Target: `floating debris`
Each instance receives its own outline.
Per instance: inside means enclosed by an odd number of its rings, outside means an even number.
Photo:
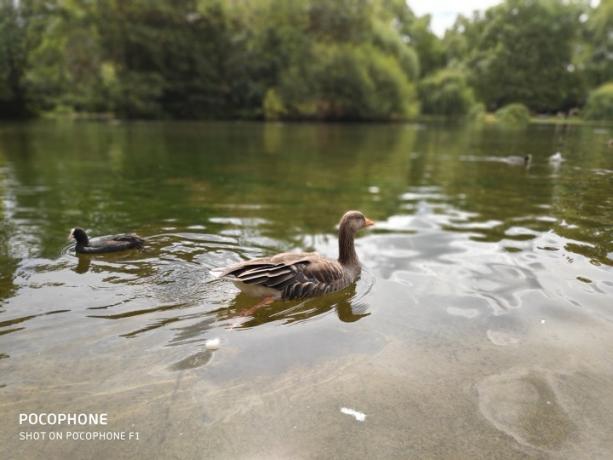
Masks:
[[[207,350],[216,350],[219,348],[220,344],[220,339],[218,338],[214,338],[216,339],[209,339],[205,342],[205,346]]]
[[[353,416],[356,420],[361,422],[365,421],[366,416],[367,415],[363,413],[350,408],[342,407],[340,410],[342,414]]]

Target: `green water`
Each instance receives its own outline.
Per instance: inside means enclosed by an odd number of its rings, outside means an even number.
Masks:
[[[525,129],[431,125],[336,125],[221,123],[40,123],[0,126],[0,458],[107,458],[111,457],[212,458],[606,458],[613,455],[613,360],[613,150],[607,146],[613,127],[532,125]],[[255,301],[239,293],[232,284],[213,280],[209,269],[249,258],[300,248],[336,257],[335,223],[347,209],[359,209],[378,223],[372,231],[363,232],[355,245],[365,270],[356,285],[337,294],[301,302],[279,302],[252,312]],[[76,428],[19,426],[19,412],[76,412],[108,412],[106,431],[139,431],[139,441],[20,441],[19,431],[66,431]],[[94,257],[76,257],[65,237],[78,224],[95,236],[132,230],[148,239],[145,251]],[[512,164],[509,156],[533,155],[530,167]],[[363,423],[340,411],[344,406],[367,414]],[[566,161],[552,165],[547,158],[559,150]],[[204,343],[219,338],[219,350],[208,350]]]

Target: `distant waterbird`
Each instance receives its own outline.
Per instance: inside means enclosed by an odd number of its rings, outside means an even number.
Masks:
[[[298,299],[321,295],[341,290],[355,282],[361,273],[361,266],[354,247],[354,236],[360,230],[373,225],[373,221],[367,218],[360,211],[348,211],[341,218],[338,231],[339,239],[339,256],[337,260],[326,258],[316,253],[299,253],[289,252],[242,262],[228,267],[212,270],[213,275],[233,282],[242,291],[248,295],[262,299],[261,303],[266,304],[278,299]]]
[[[531,153],[523,156],[510,156],[502,158],[502,162],[512,165],[519,166],[529,167],[532,161],[532,157]]]
[[[556,152],[556,153],[550,156],[549,159],[549,163],[553,165],[557,165],[561,164],[565,160],[560,152]]]
[[[142,249],[146,240],[134,234],[121,234],[106,236],[90,239],[85,231],[81,227],[76,227],[71,230],[68,238],[76,241],[75,251],[80,254],[97,254],[117,252],[132,249]]]

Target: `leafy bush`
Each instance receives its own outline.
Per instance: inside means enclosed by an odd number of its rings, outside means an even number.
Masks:
[[[482,103],[475,103],[471,108],[467,114],[467,119],[473,122],[482,122],[487,121],[487,114],[485,109],[485,105]]]
[[[263,107],[264,116],[266,120],[278,120],[285,112],[285,108],[282,100],[278,94],[275,89],[272,88],[267,90],[263,102]]]
[[[449,116],[462,116],[467,115],[475,104],[475,98],[472,89],[469,87],[465,77],[462,72],[452,69],[443,69],[422,80],[419,85],[419,96],[422,107],[422,112],[426,114]]]
[[[609,82],[592,91],[589,95],[585,109],[585,118],[593,120],[613,120],[613,82]]]
[[[311,52],[316,58],[305,60],[303,67],[292,67],[283,75],[281,93],[290,114],[297,118],[309,117],[323,119],[355,119],[359,120],[393,118],[406,118],[416,115],[417,109],[414,86],[395,58],[370,45],[342,45],[316,44]]]
[[[417,80],[420,73],[420,59],[414,49],[406,44],[396,30],[392,29],[386,24],[380,21],[373,21],[373,35],[372,42],[375,47],[394,57],[398,62],[404,73],[412,80]]]
[[[147,118],[162,117],[164,113],[160,104],[159,100],[163,91],[163,79],[160,75],[153,73],[127,72],[121,76],[121,86],[116,95],[115,103],[117,112],[123,116],[134,118]]]
[[[527,107],[520,103],[512,103],[507,105],[506,105],[496,111],[495,116],[496,116],[496,120],[505,124],[521,125],[526,124],[530,121],[530,113]]]

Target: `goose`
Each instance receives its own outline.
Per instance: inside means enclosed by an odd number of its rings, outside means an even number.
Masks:
[[[142,238],[134,234],[120,234],[95,238],[90,240],[83,228],[77,227],[71,230],[69,237],[76,241],[75,251],[80,254],[95,254],[116,252],[131,249],[142,249],[145,242]]]
[[[357,231],[375,224],[367,218],[360,211],[348,211],[342,217],[339,224],[339,260],[328,259],[316,253],[297,253],[289,252],[246,261],[223,268],[215,269],[212,274],[218,278],[230,280],[242,291],[248,295],[261,298],[261,304],[268,304],[275,300],[291,300],[317,296],[341,290],[347,287],[356,281],[361,272],[361,266],[354,247],[354,237]]]

